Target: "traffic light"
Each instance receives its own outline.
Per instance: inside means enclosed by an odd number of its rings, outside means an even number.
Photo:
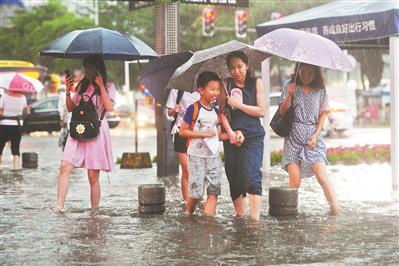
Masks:
[[[202,30],[203,36],[205,36],[210,37],[214,35],[214,23],[216,15],[216,11],[214,8],[208,7],[206,8],[204,8],[202,12]]]
[[[247,34],[247,24],[248,12],[243,10],[237,10],[235,13],[235,29],[236,37],[241,38],[245,38]]]

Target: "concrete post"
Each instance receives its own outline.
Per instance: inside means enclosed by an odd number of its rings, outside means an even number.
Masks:
[[[399,197],[399,74],[399,36],[390,36],[390,78],[391,100],[390,108],[391,122],[391,157],[392,179],[392,189],[394,196]]]
[[[174,53],[178,53],[178,46],[179,42],[178,38],[179,28],[178,3],[155,3],[155,20],[156,42],[156,52],[161,55]],[[161,177],[177,175],[179,172],[179,166],[177,154],[174,152],[172,139],[170,133],[170,121],[166,118],[165,109],[161,104],[157,104],[155,109],[156,115],[157,141],[157,176]]]
[[[270,154],[270,139],[269,118],[271,114],[269,113],[270,99],[269,94],[270,96],[270,60],[269,58],[262,62],[261,72],[262,74],[262,80],[264,85],[265,91],[266,112],[265,115],[262,120],[262,123],[266,132],[264,140],[263,164],[262,168],[262,172],[267,174],[267,176],[270,172],[271,161]]]

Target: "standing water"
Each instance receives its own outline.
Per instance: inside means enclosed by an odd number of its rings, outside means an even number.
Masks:
[[[71,176],[65,214],[55,214],[52,209],[55,205],[58,168],[61,154],[56,144],[56,137],[30,137],[23,137],[22,150],[39,151],[39,168],[11,171],[7,166],[0,170],[0,206],[1,210],[0,231],[0,265],[69,265],[74,264],[119,265],[240,265],[297,264],[370,264],[399,265],[399,204],[391,195],[390,165],[384,164],[345,166],[328,166],[329,174],[344,212],[340,217],[331,217],[322,191],[315,178],[303,180],[299,193],[299,215],[295,217],[277,218],[268,215],[268,189],[273,186],[287,186],[287,175],[277,167],[273,167],[270,175],[264,177],[263,205],[260,223],[251,222],[248,218],[238,219],[234,217],[226,179],[222,183],[223,190],[219,202],[217,215],[213,218],[202,216],[200,212],[192,216],[184,215],[185,206],[181,200],[179,177],[157,179],[155,163],[152,169],[117,170],[109,175],[110,185],[105,174],[101,174],[102,196],[100,209],[95,211],[90,210],[89,185],[85,171],[76,169]],[[138,213],[138,185],[164,182],[166,189],[166,212],[162,215],[142,215]],[[113,139],[115,157],[127,152],[131,139],[118,137]],[[154,156],[154,147],[150,152]]]

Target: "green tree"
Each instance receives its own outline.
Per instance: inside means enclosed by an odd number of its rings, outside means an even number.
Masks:
[[[43,65],[47,67],[50,72],[60,72],[67,67],[74,68],[81,63],[74,60],[62,60],[49,57],[45,57],[39,56],[39,52],[49,45],[50,43],[63,34],[74,30],[88,28],[94,25],[92,20],[75,16],[73,13],[67,12],[65,7],[57,0],[51,0],[48,5],[37,6],[30,12],[23,11],[16,14],[12,21],[15,26],[11,28],[1,28],[0,41],[2,45],[0,47],[0,55],[1,59],[18,60],[24,60]]]
[[[99,17],[99,26],[106,28],[123,32],[128,32],[143,41],[151,47],[155,47],[155,36],[154,13],[154,7],[142,8],[135,11],[128,11],[128,2],[121,1],[116,2],[116,4],[111,4],[106,1],[101,1],[99,7],[100,12]],[[124,61],[111,60],[106,62],[109,79],[113,81],[117,86],[123,84],[124,84]],[[137,80],[144,65],[132,64],[129,69],[131,89],[137,88]]]

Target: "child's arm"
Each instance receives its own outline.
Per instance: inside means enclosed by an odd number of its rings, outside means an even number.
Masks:
[[[236,134],[232,129],[229,123],[227,118],[223,112],[221,112],[220,117],[223,127],[226,131],[226,133],[223,133],[219,134],[219,139],[221,140],[225,140],[230,139],[230,141],[233,145],[236,141]]]
[[[228,137],[227,133],[223,132],[222,134],[221,126],[222,125],[218,124],[217,129],[219,141],[223,140],[227,140],[228,138]]]
[[[190,138],[201,138],[212,137],[216,135],[216,132],[212,131],[195,131],[191,130],[188,124],[184,121],[183,122],[180,128],[179,134],[181,137]]]

